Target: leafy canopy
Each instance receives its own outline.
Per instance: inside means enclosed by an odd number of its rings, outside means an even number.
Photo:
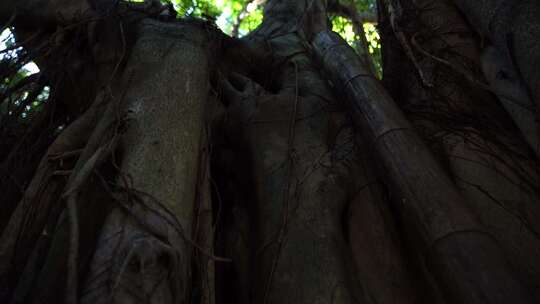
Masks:
[[[26,100],[33,87],[25,87],[10,96],[3,95],[25,78],[39,72],[39,68],[32,62],[28,60],[23,49],[14,47],[15,42],[11,30],[7,29],[0,33],[0,69],[15,69],[16,73],[10,73],[10,76],[0,80],[0,98],[9,98],[9,100],[0,100],[0,129],[5,116],[16,115],[15,121],[25,121],[35,113],[39,112],[49,95],[49,88],[45,86],[33,101]],[[262,22],[263,16],[262,9],[266,0],[159,0],[164,3],[172,3],[179,17],[192,17],[203,18],[214,21],[224,33],[231,34],[235,33],[239,37],[245,36]],[[365,23],[364,30],[368,44],[367,48],[372,57],[379,76],[381,69],[381,59],[380,40],[375,24]],[[357,47],[355,41],[359,39],[353,29],[352,22],[344,17],[331,15],[329,17],[334,31],[338,32],[352,47]],[[376,0],[340,0],[345,5],[354,5],[359,12],[374,12],[376,8]],[[25,108],[21,111],[12,111],[21,105]],[[133,2],[142,2],[145,0],[127,0]]]

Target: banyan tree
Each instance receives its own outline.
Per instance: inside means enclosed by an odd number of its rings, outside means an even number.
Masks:
[[[0,304],[77,303],[198,303],[202,304],[371,303],[539,303],[540,291],[540,2],[533,0],[377,0],[367,12],[347,0],[245,0],[230,36],[217,27],[212,16],[178,13],[178,6],[157,1],[79,0],[1,0],[0,5],[0,32],[7,29],[12,37],[0,54]],[[363,26],[366,21],[376,25],[381,39],[381,62],[376,62],[369,52]],[[340,16],[352,24],[357,38],[353,46],[333,30],[328,16]],[[262,23],[240,36],[238,22],[254,5],[263,9]],[[31,61],[39,67],[37,74],[20,74],[21,68]]]

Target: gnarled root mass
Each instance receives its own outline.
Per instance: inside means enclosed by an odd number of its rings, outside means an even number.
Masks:
[[[29,0],[24,8],[9,0],[0,4],[0,21],[13,24],[18,43],[31,53],[16,60],[35,60],[42,69],[40,76],[28,77],[1,94],[11,95],[25,88],[50,86],[51,93],[40,116],[32,119],[21,143],[1,153],[3,169],[12,168],[24,191],[10,191],[5,200],[10,219],[4,223],[0,243],[0,303],[266,303],[532,303],[540,294],[540,230],[537,102],[535,92],[527,93],[537,74],[504,54],[523,54],[523,41],[517,41],[512,49],[501,50],[501,38],[481,22],[479,32],[493,41],[485,51],[458,9],[471,9],[466,16],[475,24],[480,6],[442,0],[379,0],[379,21],[384,47],[384,79],[378,80],[368,62],[328,28],[326,10],[342,7],[335,1],[266,1],[263,24],[243,39],[227,37],[208,20],[176,19],[157,1],[108,4],[95,1],[51,2],[40,8],[40,1]],[[35,140],[40,145],[28,155],[26,166],[11,164]],[[7,189],[14,181],[0,178],[0,189]],[[0,70],[3,77],[13,72],[14,67]],[[512,77],[500,79],[501,70]],[[520,5],[512,13],[524,11]]]

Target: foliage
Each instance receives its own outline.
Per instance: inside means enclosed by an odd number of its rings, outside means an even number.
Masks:
[[[236,23],[238,23],[239,30],[238,33],[240,37],[245,35],[256,28],[262,21],[263,16],[262,11],[262,6],[265,1],[257,0],[172,0],[175,7],[181,16],[203,17],[213,19],[222,30],[227,34],[231,34]],[[381,71],[381,62],[380,39],[377,30],[373,24],[365,24],[364,29],[368,43],[369,52],[373,55],[375,64],[378,70]],[[359,38],[355,36],[350,20],[335,15],[331,20],[334,30],[340,34],[351,46],[355,46],[355,40]],[[376,11],[376,0],[354,0],[353,2],[359,12]]]
[[[10,30],[6,29],[0,36],[0,49],[5,51],[0,54],[0,68],[2,76],[0,84],[0,95],[3,99],[0,102],[0,116],[2,128],[9,116],[17,115],[15,121],[22,123],[27,123],[29,118],[33,117],[37,113],[43,108],[43,103],[48,99],[49,93],[49,87],[44,87],[43,91],[38,94],[35,100],[26,101],[26,99],[37,84],[31,85],[23,86],[18,90],[16,90],[7,96],[3,96],[26,78],[40,71],[33,62],[26,62],[24,51],[21,47],[16,47],[14,38]],[[15,73],[8,73],[13,69]],[[22,105],[25,108],[19,109]]]
[[[213,19],[219,15],[221,10],[215,5],[214,1],[187,0],[174,0],[173,3],[175,8],[178,12],[180,16],[188,16],[205,17]]]
[[[368,45],[367,46],[369,52],[372,57],[378,76],[382,76],[382,64],[381,51],[380,38],[379,34],[375,25],[371,23],[364,23],[363,27]],[[331,16],[332,29],[343,37],[347,42],[350,45],[354,48],[357,48],[358,46],[355,42],[359,39],[353,30],[353,26],[351,21],[343,17],[339,16]]]
[[[354,42],[355,42],[357,38],[355,33],[353,29],[353,26],[351,21],[343,17],[339,16],[333,16],[331,17],[332,29],[343,37],[349,44],[354,46]]]
[[[238,23],[239,35],[242,36],[254,29],[262,22],[262,8],[261,1],[253,0],[217,0],[213,1],[207,0],[172,0],[173,5],[178,12],[180,16],[201,17],[214,20],[221,29],[227,34],[231,34],[236,23]]]
[[[238,23],[238,33],[240,37],[245,35],[256,28],[262,21],[263,16],[262,11],[262,6],[265,1],[256,0],[173,0],[175,7],[181,16],[207,17],[215,20],[218,26],[227,34],[231,34],[236,23]],[[368,43],[368,47],[369,53],[373,56],[373,60],[379,76],[382,71],[381,62],[381,53],[380,38],[376,28],[373,24],[364,24],[364,29]],[[333,30],[340,34],[351,46],[356,47],[354,42],[358,39],[353,30],[351,21],[342,17],[336,16],[331,16],[331,21],[333,26]],[[376,11],[376,0],[351,0],[354,4],[359,12]]]
[[[259,26],[263,18],[262,8],[265,0],[170,0],[180,17],[195,17],[208,19],[214,22],[226,33],[231,35],[236,25],[238,37],[242,37]],[[0,93],[5,92],[24,78],[39,71],[38,67],[32,62],[24,62],[23,49],[14,47],[15,39],[7,28],[0,36],[0,50],[10,49],[0,53],[0,69],[15,66],[16,72],[0,80]],[[381,58],[380,39],[376,27],[372,24],[364,24],[364,29],[368,43],[368,49],[374,60],[375,66],[380,74],[381,69]],[[354,33],[351,21],[339,16],[330,16],[333,27],[333,30],[340,34],[351,46],[356,47],[355,41],[359,38]],[[24,99],[28,96],[30,88],[26,87],[9,96],[9,101],[0,100],[0,114],[2,118],[14,114],[10,109],[19,106]],[[49,94],[47,86],[39,96],[22,110],[17,120],[25,121],[35,113],[40,111]],[[352,0],[359,12],[368,11],[374,11],[376,5],[374,0]],[[144,0],[129,0],[133,2],[141,2]],[[168,0],[160,0],[164,3],[170,2]]]
[[[377,29],[374,24],[368,23],[363,24],[364,30],[368,44],[368,51],[372,56],[375,67],[380,77],[382,74],[382,55],[381,50],[380,37]]]
[[[376,9],[376,1],[374,0],[354,0],[351,2],[353,2],[359,11],[375,11]]]

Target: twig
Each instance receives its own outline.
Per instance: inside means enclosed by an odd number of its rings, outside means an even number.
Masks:
[[[434,86],[425,76],[424,72],[419,63],[414,53],[414,52],[409,44],[408,40],[403,31],[397,24],[397,16],[398,12],[392,3],[391,4],[392,0],[386,0],[386,5],[387,3],[391,27],[397,39],[402,46],[406,55],[412,62],[414,66],[418,73],[421,80],[424,85],[430,88]]]
[[[56,170],[52,172],[52,175],[55,176],[67,176],[71,175],[72,171],[73,170]]]
[[[130,182],[127,181],[131,179],[126,174],[120,173],[120,178],[124,184],[123,186],[119,185],[114,185],[125,193],[129,202],[136,202],[149,211],[159,216],[173,228],[185,242],[197,249],[211,260],[223,262],[232,262],[232,259],[216,256],[204,249],[195,242],[186,236],[180,223],[173,213],[157,199],[150,194],[134,189]],[[115,201],[143,226],[152,230],[151,225],[149,224],[143,219],[132,211],[130,207],[123,203],[124,200],[115,196],[105,180],[101,177],[102,183],[107,191],[112,194]],[[163,215],[160,211],[153,208],[146,203],[142,196],[150,198],[160,210],[165,213],[168,217]]]
[[[66,159],[69,158],[77,156],[80,156],[84,149],[75,149],[77,150],[67,151],[62,153],[52,154],[48,155],[48,159],[50,162],[59,161],[61,162]]]
[[[533,234],[535,238],[540,239],[540,234],[534,229],[530,223],[525,217],[521,215],[519,211],[515,211],[513,210],[495,197],[487,190],[480,185],[470,182],[458,176],[456,176],[457,179],[470,186],[474,188],[485,196],[492,201],[503,210],[518,220],[522,226],[523,226]]]
[[[247,1],[246,1],[240,12],[239,12],[235,22],[233,25],[233,28],[231,32],[231,36],[233,37],[237,37],[239,33],[239,29],[240,25],[246,16],[248,6],[255,0],[249,0]]]
[[[127,45],[123,24],[123,23],[120,19],[119,24],[119,26],[121,37],[122,44],[121,55],[118,61],[115,66],[112,74],[108,84],[110,87],[110,84],[113,80],[117,73],[121,64],[123,61],[126,54],[126,45]]]
[[[518,100],[511,96],[506,95],[496,91],[492,87],[478,79],[470,73],[464,69],[460,68],[453,64],[449,61],[442,58],[436,56],[423,49],[416,40],[419,33],[417,33],[412,37],[411,42],[419,52],[435,61],[440,63],[450,68],[465,77],[466,80],[482,89],[492,93],[501,98],[503,98],[511,101],[515,104],[529,111],[533,112],[534,110],[524,105]]]

